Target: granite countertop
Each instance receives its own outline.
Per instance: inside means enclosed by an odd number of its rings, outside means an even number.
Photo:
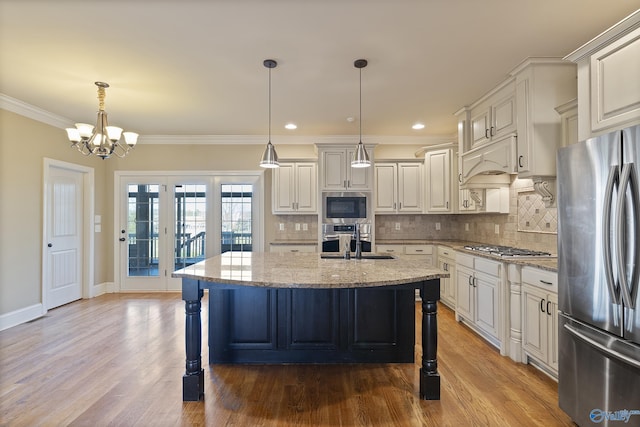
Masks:
[[[174,272],[171,277],[195,279],[227,284],[277,288],[317,288],[330,289],[376,287],[408,284],[421,281],[449,277],[449,273],[439,269],[425,266],[405,257],[395,257],[391,259],[353,259],[349,260],[337,259],[322,259],[320,253],[287,253],[255,252],[251,253],[227,252]]]
[[[557,256],[545,257],[502,257],[488,254],[476,251],[473,251],[463,248],[467,245],[478,245],[484,243],[472,241],[450,240],[388,240],[377,240],[375,244],[400,244],[404,245],[419,244],[427,244],[447,246],[455,250],[476,256],[512,264],[534,267],[553,272],[557,272]]]
[[[270,241],[270,245],[278,246],[285,245],[312,245],[317,246],[319,241],[315,240],[276,240],[271,242]]]

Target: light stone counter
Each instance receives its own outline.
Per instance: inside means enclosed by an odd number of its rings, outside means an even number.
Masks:
[[[435,268],[423,266],[408,258],[398,257],[391,259],[322,259],[320,253],[286,253],[256,252],[251,253],[227,252],[174,272],[171,277],[187,278],[225,284],[275,288],[312,288],[331,289],[373,287],[400,285],[429,280],[449,277],[449,273]]]

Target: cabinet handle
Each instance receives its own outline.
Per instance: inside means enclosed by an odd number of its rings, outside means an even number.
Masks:
[[[485,138],[488,139],[489,137],[489,129],[485,129]]]
[[[419,252],[423,252],[423,250],[421,249],[417,249],[414,251]]]
[[[299,252],[299,250],[297,249],[293,249],[289,252]]]
[[[493,136],[494,136],[495,133],[494,132],[495,128],[492,126],[490,129],[490,135]]]
[[[468,280],[469,284],[469,286],[473,286],[472,283],[472,276],[469,276]]]
[[[521,154],[518,159],[518,165],[520,168],[524,167],[522,163],[523,157]]]
[[[545,299],[541,299],[540,304],[540,308],[542,313],[545,313],[544,302],[545,304]]]
[[[399,205],[399,209],[402,210],[402,204],[400,201]]]
[[[444,271],[448,271],[448,265],[447,263],[443,263],[443,267]]]
[[[447,200],[446,205],[446,209],[449,209],[449,203]]]
[[[460,172],[458,177],[459,183],[462,183],[462,175]]]
[[[350,180],[347,180],[347,187],[350,188],[351,187]]]
[[[474,288],[477,287],[477,278],[474,277],[473,280],[473,286]]]
[[[552,285],[552,283],[547,281],[541,280],[540,281],[540,282],[546,285]]]
[[[547,301],[546,308],[546,310],[547,314],[551,316],[553,314],[550,311],[550,307],[551,301]]]

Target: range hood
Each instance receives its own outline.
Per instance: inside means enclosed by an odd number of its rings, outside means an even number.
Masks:
[[[508,187],[511,182],[511,174],[516,174],[516,136],[513,134],[502,139],[486,144],[481,145],[461,155],[461,172],[459,176],[460,189],[482,189]]]

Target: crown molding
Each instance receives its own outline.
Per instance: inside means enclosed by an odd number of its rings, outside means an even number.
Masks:
[[[40,108],[27,103],[4,94],[0,93],[0,108],[7,110],[26,117],[62,129],[74,126],[74,122],[68,118],[57,115]]]

